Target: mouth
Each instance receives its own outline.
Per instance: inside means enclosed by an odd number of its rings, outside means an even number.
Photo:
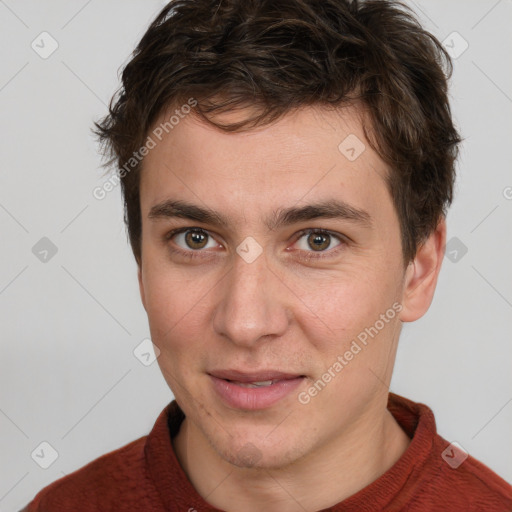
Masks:
[[[255,410],[268,408],[285,398],[304,382],[306,376],[302,374],[294,374],[271,370],[256,372],[243,372],[236,370],[217,370],[208,373],[214,389],[216,393],[226,405],[236,409]]]

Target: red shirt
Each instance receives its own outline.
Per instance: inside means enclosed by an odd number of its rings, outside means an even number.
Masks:
[[[464,454],[437,434],[434,415],[427,406],[390,393],[387,407],[412,441],[400,459],[387,471],[372,483],[347,499],[323,511],[338,512],[442,512],[512,512],[512,486],[470,455],[455,468],[460,461],[459,456]],[[177,511],[220,512],[205,501],[195,490],[176,459],[170,439],[177,434],[184,415],[174,400],[161,412],[150,434],[102,456],[42,489],[22,512],[97,512],[101,511],[132,512],[154,512]]]

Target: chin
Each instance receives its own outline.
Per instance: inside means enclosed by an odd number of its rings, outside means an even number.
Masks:
[[[275,469],[279,469],[291,465],[304,456],[307,449],[302,445],[295,443],[292,436],[288,436],[281,439],[275,439],[270,443],[268,439],[258,440],[256,436],[245,436],[247,437],[238,439],[234,443],[232,439],[223,440],[219,443],[214,443],[212,446],[223,459],[229,463],[239,468],[268,470]]]

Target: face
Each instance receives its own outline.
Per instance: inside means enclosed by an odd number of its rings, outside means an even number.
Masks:
[[[191,427],[225,460],[241,466],[279,467],[308,456],[346,432],[356,429],[363,418],[373,414],[378,400],[387,395],[400,326],[400,313],[404,290],[404,272],[398,219],[384,179],[388,170],[364,137],[360,117],[355,109],[332,111],[309,107],[286,116],[274,124],[244,133],[225,133],[190,116],[185,117],[147,154],[141,176],[142,256],[139,276],[142,298],[149,319],[152,341],[160,350],[158,363]]]

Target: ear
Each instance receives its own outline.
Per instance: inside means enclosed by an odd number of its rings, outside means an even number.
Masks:
[[[428,310],[431,304],[434,294],[444,255],[446,240],[446,222],[444,216],[439,222],[436,228],[422,245],[418,249],[414,260],[410,262],[406,271],[402,303],[403,309],[400,314],[400,320],[404,322],[412,322],[422,317]]]
[[[145,310],[147,311],[146,308],[145,297],[144,286],[142,276],[142,268],[140,264],[139,263],[137,274],[138,278],[139,288],[141,299],[143,305]]]

